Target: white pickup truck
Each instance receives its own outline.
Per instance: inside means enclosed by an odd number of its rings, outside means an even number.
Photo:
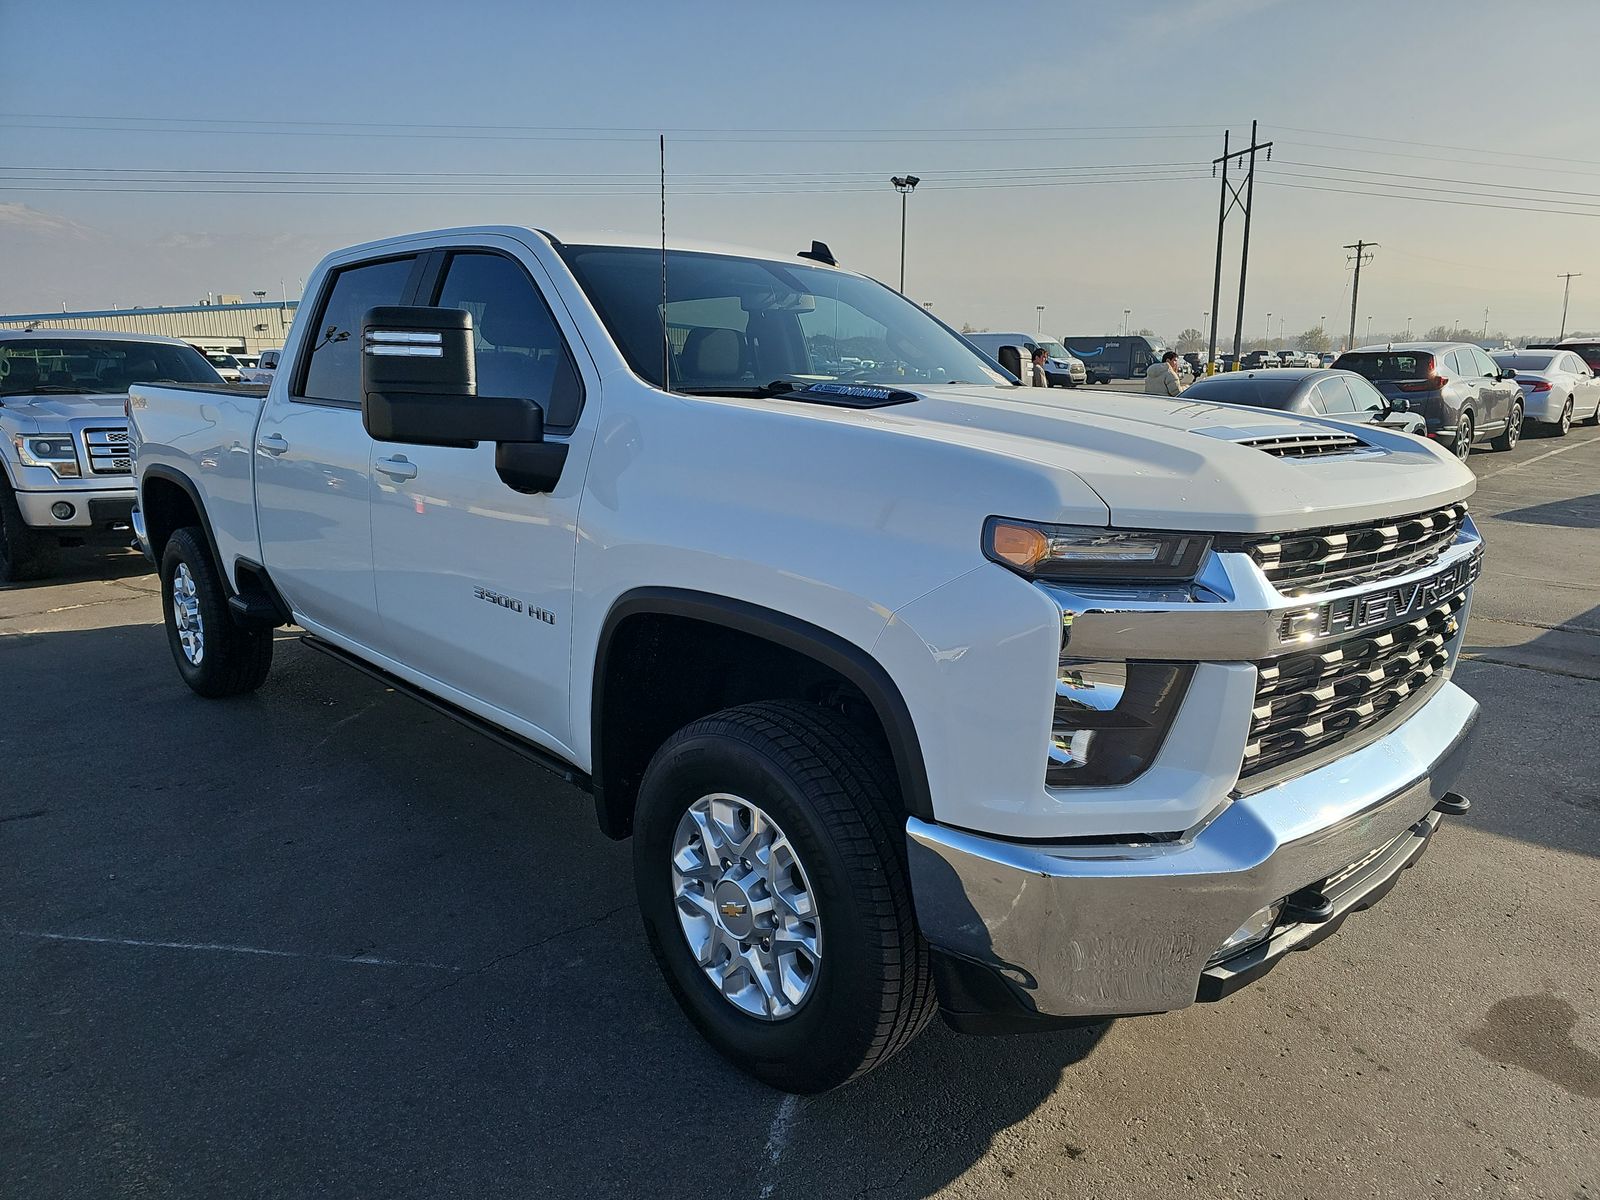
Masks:
[[[140,501],[134,524],[158,567],[170,643],[180,675],[202,696],[243,693],[267,678],[275,625],[298,624],[311,645],[443,708],[592,792],[604,831],[633,838],[637,894],[649,943],[682,1009],[719,1051],[762,1080],[798,1092],[836,1087],[903,1049],[937,1009],[959,1030],[1003,1031],[1169,1010],[1228,995],[1381,897],[1464,800],[1452,791],[1478,707],[1450,681],[1481,556],[1468,469],[1430,443],[1384,429],[1130,394],[1116,405],[1007,384],[949,328],[887,287],[837,267],[824,244],[793,257],[558,240],[545,232],[498,226],[420,234],[342,250],[322,262],[268,392],[136,386],[130,400]]]
[[[199,351],[176,339],[106,331],[47,329],[0,330],[0,583],[39,580],[54,573],[61,546],[98,543],[128,546],[133,538],[130,521],[135,495],[125,411],[127,392],[133,381],[163,380],[216,384],[222,381]]]

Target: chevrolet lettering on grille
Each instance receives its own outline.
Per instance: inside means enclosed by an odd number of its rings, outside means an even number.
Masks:
[[[1287,613],[1283,616],[1279,630],[1280,642],[1287,643],[1316,641],[1400,621],[1464,590],[1476,580],[1481,569],[1482,555],[1481,551],[1460,560],[1439,573],[1425,579],[1353,596],[1339,598],[1316,606]]]

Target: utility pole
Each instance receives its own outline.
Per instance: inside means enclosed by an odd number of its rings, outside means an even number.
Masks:
[[[1225,131],[1224,154],[1212,162],[1214,175],[1220,165],[1221,188],[1219,202],[1219,221],[1208,363],[1216,358],[1223,242],[1226,219],[1236,205],[1243,210],[1244,219],[1238,303],[1234,335],[1233,360],[1236,370],[1241,349],[1255,168],[1258,152],[1264,151],[1266,159],[1270,160],[1273,142],[1257,143],[1258,122],[1252,121],[1250,145],[1238,150],[1230,150],[1230,131]],[[1242,189],[1229,180],[1230,166],[1235,159],[1246,159],[1246,174]]]
[[[1042,338],[1042,316],[1045,309],[1045,305],[1036,305],[1036,339]]]
[[[1570,291],[1570,280],[1575,277],[1581,277],[1581,273],[1566,273],[1556,276],[1564,280],[1563,309],[1561,324],[1561,331],[1558,335],[1557,342],[1564,340],[1565,327],[1567,316]]]
[[[1347,350],[1353,350],[1355,341],[1360,270],[1362,266],[1371,261],[1371,256],[1367,251],[1371,248],[1377,247],[1378,243],[1359,240],[1354,244],[1347,244],[1343,248],[1356,252],[1349,260],[1354,262],[1354,278],[1352,288],[1352,303]]]

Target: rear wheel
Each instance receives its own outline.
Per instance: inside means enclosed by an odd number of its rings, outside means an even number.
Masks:
[[[649,944],[681,1008],[709,1042],[732,1063],[770,1086],[811,1094],[837,1087],[885,1061],[911,1042],[936,1010],[927,950],[914,921],[896,786],[884,752],[855,726],[818,706],[784,700],[731,708],[692,723],[671,737],[654,756],[640,789],[634,839],[636,887]]]
[[[1475,428],[1471,411],[1464,411],[1458,421],[1453,451],[1458,459],[1465,461],[1470,455]]]
[[[181,676],[194,692],[212,699],[250,692],[262,683],[272,665],[273,635],[271,628],[245,628],[235,623],[228,608],[228,595],[200,529],[188,526],[171,534],[161,560],[161,593],[169,645]]]
[[[1524,411],[1522,402],[1514,402],[1504,432],[1492,440],[1492,446],[1498,451],[1508,451],[1513,449],[1520,439],[1524,420]],[[1563,419],[1566,426],[1570,426],[1570,402]]]
[[[25,524],[18,502],[8,480],[0,472],[0,583],[23,582],[46,578],[56,572],[59,543],[52,536],[40,533]]]

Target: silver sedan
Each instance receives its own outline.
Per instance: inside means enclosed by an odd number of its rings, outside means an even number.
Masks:
[[[1554,436],[1565,436],[1576,417],[1591,425],[1600,424],[1600,381],[1577,353],[1557,349],[1492,352],[1491,356],[1501,368],[1514,371],[1516,384],[1522,389],[1526,418],[1543,423]]]

